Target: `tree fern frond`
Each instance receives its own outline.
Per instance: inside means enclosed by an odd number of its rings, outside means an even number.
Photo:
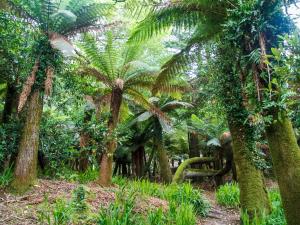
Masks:
[[[208,41],[214,38],[221,30],[221,24],[213,25],[213,23],[209,23],[207,24],[200,24],[196,29],[192,36],[189,40],[184,49],[183,49],[178,53],[176,54],[162,66],[162,70],[158,76],[155,84],[153,88],[153,94],[155,94],[160,90],[158,89],[163,89],[167,90],[169,86],[169,81],[181,72],[185,70],[190,63],[197,59],[196,55],[200,54],[200,48],[203,43]],[[193,52],[190,50],[193,49]]]
[[[28,5],[22,2],[20,3],[19,1],[11,0],[7,0],[8,5],[11,10],[16,13],[16,15],[26,19],[32,22],[39,22],[37,17],[35,17],[35,16]]]
[[[113,85],[113,83],[108,76],[105,75],[100,73],[97,69],[89,67],[87,67],[82,69],[81,73],[85,75],[89,75],[95,77],[96,79],[109,87],[112,87]]]
[[[177,4],[172,6],[159,9],[158,11],[152,12],[140,23],[134,31],[129,40],[129,42],[142,41],[150,38],[154,35],[160,34],[165,31],[172,26],[175,26],[175,28],[190,28],[196,25],[203,16],[200,10],[196,7],[184,5]]]
[[[93,3],[95,4],[86,5],[74,10],[73,11],[71,7],[67,8],[75,15],[76,15],[77,19],[74,23],[68,24],[67,26],[63,26],[62,22],[56,27],[57,31],[58,32],[65,35],[72,35],[76,33],[80,32],[85,28],[95,25],[95,23],[99,20],[104,18],[104,16],[108,14],[110,9],[112,8],[112,4],[100,3]]]
[[[117,74],[115,74],[117,67],[116,69],[117,57],[118,54],[113,44],[113,36],[112,32],[107,32],[106,39],[105,51],[104,56],[107,63],[108,65],[109,63],[108,71],[109,69],[109,73],[108,73],[110,77],[113,77]]]
[[[100,73],[105,74],[107,77],[111,73],[110,66],[108,62],[107,62],[103,52],[102,53],[98,47],[96,39],[92,36],[88,34],[87,33],[84,37],[83,41],[80,45],[81,49],[84,51],[85,55],[91,63],[94,66],[98,69]]]
[[[168,102],[161,107],[161,109],[163,112],[167,112],[178,108],[191,108],[194,106],[191,104],[186,102],[176,101],[177,100],[169,102]]]
[[[146,99],[145,98],[140,92],[132,88],[128,88],[127,90],[126,88],[126,94],[128,94],[136,103],[140,105],[144,108],[148,110],[153,114],[160,118],[161,118],[166,121],[170,122],[170,120],[164,112],[163,112],[158,108],[152,104]]]

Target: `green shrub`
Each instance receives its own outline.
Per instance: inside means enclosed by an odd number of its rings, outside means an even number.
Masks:
[[[239,197],[240,199],[240,191],[238,186],[237,183],[228,183],[224,185],[220,187],[219,187],[216,193],[216,197],[218,204],[228,207],[238,207],[240,204]]]
[[[134,195],[128,196],[124,195],[124,190],[122,190],[116,194],[116,198],[115,202],[110,204],[111,205],[107,208],[102,208],[99,215],[98,222],[99,225],[131,225],[136,224],[135,215],[133,211],[135,198]]]
[[[261,217],[256,217],[251,221],[247,213],[245,212],[242,213],[241,220],[243,225],[286,225],[287,223],[285,218],[283,209],[280,195],[278,191],[276,190],[272,190],[268,193],[271,201],[272,209],[271,213],[269,215],[265,215]]]
[[[13,170],[12,166],[8,168],[4,170],[5,171],[1,174],[0,175],[0,188],[4,188],[8,186],[12,180],[13,178]]]
[[[180,185],[171,185],[166,187],[164,193],[164,197],[162,197],[166,199],[170,202],[174,202],[179,206],[183,204],[189,204],[193,206],[197,215],[206,216],[208,212],[209,208],[209,203],[205,200],[204,199],[200,191],[193,188],[191,184],[187,183],[184,183]]]
[[[145,223],[149,225],[163,225],[167,224],[168,218],[166,218],[166,217],[162,209],[163,208],[159,208],[159,209],[152,211],[148,212],[147,219],[146,217],[146,221]]]
[[[177,208],[176,213],[175,219],[176,221],[176,225],[195,225],[197,220],[195,215],[193,205],[187,203],[183,203]]]

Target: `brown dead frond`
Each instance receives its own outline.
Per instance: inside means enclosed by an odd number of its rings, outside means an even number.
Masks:
[[[46,70],[46,79],[44,84],[45,88],[45,94],[46,96],[50,96],[52,91],[53,81],[54,73],[54,69],[52,67],[48,66]]]
[[[36,74],[38,70],[39,66],[39,62],[40,61],[36,60],[30,76],[29,75],[26,81],[22,91],[20,95],[18,107],[18,112],[20,112],[23,108],[27,100],[27,99],[31,92],[32,87],[35,82],[36,78]]]

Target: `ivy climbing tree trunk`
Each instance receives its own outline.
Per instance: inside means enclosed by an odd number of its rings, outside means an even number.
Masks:
[[[273,163],[273,167],[278,181],[280,192],[287,221],[289,225],[295,225],[299,224],[300,218],[300,212],[299,214],[300,206],[300,151],[294,132],[290,119],[285,115],[281,119],[277,118],[271,125],[267,127],[266,132]]]
[[[37,162],[38,158],[39,136],[39,131],[42,114],[43,108],[43,98],[38,89],[37,89],[32,92],[29,98],[24,127],[23,129],[19,146],[19,152],[16,161],[14,173],[14,179],[12,183],[14,190],[18,192],[22,192],[26,190],[35,182],[37,175]]]
[[[98,183],[103,186],[110,186],[112,182],[113,166],[113,156],[115,151],[117,147],[117,141],[114,135],[115,128],[116,128],[118,123],[121,104],[122,104],[122,90],[119,86],[115,86],[112,91],[111,101],[110,106],[111,115],[109,119],[108,124],[107,147],[106,151],[103,153],[100,165],[100,171]]]
[[[227,115],[229,128],[232,136],[233,150],[233,155],[236,168],[238,182],[240,189],[240,201],[242,210],[247,211],[251,218],[256,214],[261,216],[261,213],[269,213],[270,209],[270,204],[265,186],[263,177],[259,169],[257,169],[252,160],[252,154],[255,150],[254,135],[253,127],[250,126],[248,118],[249,114],[245,107],[246,103],[244,99],[241,76],[235,69],[238,66],[232,63],[238,62],[237,53],[231,44],[226,45],[222,44],[219,48],[219,55],[218,64],[220,72],[218,74],[219,89],[220,91],[219,95],[225,109]]]
[[[238,182],[240,190],[240,200],[242,209],[248,212],[251,217],[256,213],[268,213],[270,210],[270,205],[262,174],[259,169],[257,169],[253,163],[250,158],[251,151],[253,151],[252,147],[254,146],[253,140],[247,138],[248,134],[246,134],[248,128],[241,124],[236,123],[231,120],[229,123],[230,131],[232,135],[233,143],[233,153],[236,169]]]

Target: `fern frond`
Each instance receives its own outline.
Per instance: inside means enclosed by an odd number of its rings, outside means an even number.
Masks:
[[[94,66],[99,70],[99,72],[107,76],[109,76],[111,73],[110,65],[109,64],[106,59],[107,59],[104,54],[98,47],[96,39],[92,36],[88,34],[87,33],[84,37],[83,41],[80,45],[81,48],[85,54],[85,55],[87,58],[91,63]]]
[[[75,22],[67,25],[63,24],[63,21],[59,23],[56,27],[56,32],[58,32],[64,35],[73,35],[77,33],[81,32],[88,27],[95,25],[96,22],[104,18],[104,16],[108,14],[110,9],[112,8],[112,4],[100,3],[93,3],[95,4],[91,4],[79,7],[74,10],[73,10],[71,6],[67,7],[77,18]]]
[[[104,84],[109,87],[112,87],[113,86],[113,82],[107,75],[103,74],[96,69],[91,67],[86,67],[81,69],[81,74],[86,75],[92,76],[96,78],[96,79]]]
[[[170,101],[172,102],[168,102],[161,107],[161,109],[163,112],[167,112],[175,109],[182,108],[191,108],[194,106],[191,104],[186,102],[176,101]]]
[[[130,98],[139,105],[141,106],[153,114],[160,118],[161,118],[166,121],[170,122],[170,120],[167,115],[154,105],[149,102],[140,92],[132,88],[128,88],[125,93],[130,96]]]

